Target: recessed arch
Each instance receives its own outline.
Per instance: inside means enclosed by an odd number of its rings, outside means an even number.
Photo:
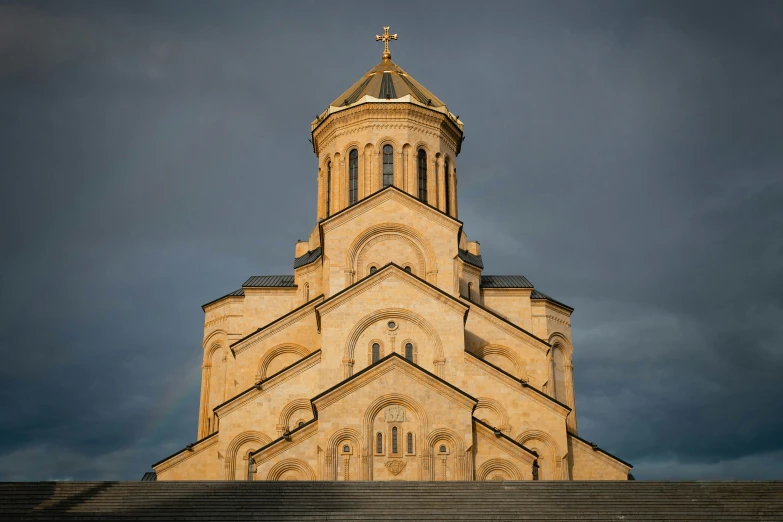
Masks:
[[[283,430],[292,428],[290,424],[292,416],[298,411],[303,410],[310,412],[307,418],[312,417],[312,411],[311,400],[304,398],[296,399],[288,403],[281,411],[279,418],[278,424]]]
[[[497,458],[492,458],[481,464],[476,472],[476,480],[482,481],[495,479],[493,478],[492,473],[501,472],[508,475],[510,480],[523,480],[523,476],[518,467],[508,460]]]
[[[433,348],[436,361],[443,358],[443,346],[440,337],[432,325],[424,318],[405,309],[390,308],[388,309],[380,309],[361,318],[348,334],[344,351],[344,361],[354,362],[356,344],[362,333],[370,326],[380,321],[388,319],[401,319],[409,321],[422,329],[427,337],[427,340]],[[346,377],[350,377],[350,372]]]
[[[346,253],[346,266],[350,266],[355,278],[350,283],[354,282],[361,266],[358,262],[360,253],[365,247],[368,242],[372,241],[375,237],[387,234],[395,235],[400,239],[405,238],[409,244],[413,245],[423,258],[419,261],[423,265],[421,275],[425,280],[428,273],[437,271],[437,263],[434,250],[422,233],[412,227],[399,223],[382,223],[370,227],[362,231],[352,242]]]
[[[313,481],[316,480],[316,475],[310,466],[305,462],[299,459],[289,458],[281,461],[274,465],[269,471],[267,475],[267,480],[301,480]],[[283,478],[287,473],[294,473],[298,477],[295,479],[291,477]]]
[[[326,457],[326,465],[328,476],[327,480],[337,480],[338,477],[339,455],[344,454],[340,445],[345,441],[349,440],[353,446],[351,453],[354,455],[360,456],[364,454],[364,448],[361,435],[358,430],[350,428],[342,428],[335,431],[329,438],[327,442]],[[358,475],[360,479],[364,479],[363,473],[360,470]]]
[[[516,441],[528,447],[533,446],[538,447],[539,474],[543,473],[542,479],[559,479],[563,473],[562,466],[562,456],[557,443],[551,435],[543,431],[531,429],[525,431],[517,436]]]
[[[238,451],[241,446],[252,441],[257,444],[256,450],[265,445],[270,443],[272,439],[261,432],[255,431],[245,431],[236,436],[227,447],[225,455],[225,480],[236,480],[236,463],[238,456]]]
[[[472,350],[473,355],[485,360],[489,356],[496,355],[508,361],[508,367],[500,367],[507,372],[513,367],[513,374],[517,377],[527,380],[526,366],[518,354],[513,350],[507,346],[495,344],[488,344]]]
[[[300,357],[304,357],[310,353],[308,349],[300,345],[289,343],[277,345],[264,353],[259,362],[256,380],[262,380],[268,377],[268,369],[273,360],[283,354],[294,354]]]
[[[509,419],[507,411],[503,405],[498,401],[494,399],[486,397],[479,397],[478,402],[472,416],[479,418],[481,410],[487,410],[493,413],[499,423],[495,427],[504,431],[508,430],[510,428],[509,423]]]

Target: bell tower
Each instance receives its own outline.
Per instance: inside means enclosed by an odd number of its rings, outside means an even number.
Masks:
[[[323,220],[391,184],[454,218],[458,218],[456,159],[460,151],[463,137],[463,123],[449,111],[444,103],[391,60],[389,41],[398,39],[396,34],[389,34],[389,27],[384,27],[384,35],[376,35],[376,41],[384,41],[383,59],[329,105],[311,124],[313,150],[318,158],[318,219]]]

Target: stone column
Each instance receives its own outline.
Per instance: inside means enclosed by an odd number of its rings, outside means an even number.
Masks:
[[[209,391],[211,375],[211,363],[204,363],[202,366],[202,375],[201,398],[197,438],[199,440],[207,435],[206,428],[208,413],[208,409]]]
[[[577,429],[577,422],[575,406],[575,400],[573,382],[573,365],[569,360],[565,364],[564,372],[565,376],[566,400],[567,405],[572,409],[571,413],[567,416],[567,429],[574,434],[578,434]]]
[[[394,186],[402,190],[406,189],[405,188],[404,175],[403,154],[402,150],[394,152]]]

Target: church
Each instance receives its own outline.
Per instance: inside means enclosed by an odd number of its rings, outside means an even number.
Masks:
[[[317,221],[307,240],[295,243],[292,274],[249,276],[241,287],[204,305],[203,363],[196,441],[152,466],[158,480],[482,481],[487,480],[628,480],[631,465],[579,436],[572,365],[571,307],[542,292],[524,275],[484,275],[480,244],[467,236],[459,219],[457,159],[462,149],[464,125],[445,103],[390,59],[389,42],[398,38],[386,28],[376,39],[384,43],[383,59],[340,95],[311,124],[311,143],[317,159]]]

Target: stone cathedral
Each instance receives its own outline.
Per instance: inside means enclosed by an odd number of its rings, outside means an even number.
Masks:
[[[312,147],[317,159],[317,221],[307,240],[296,243],[292,274],[250,276],[238,289],[204,305],[203,360],[197,441],[153,466],[158,480],[395,480],[418,481],[492,480],[627,480],[631,465],[578,436],[572,360],[571,308],[540,291],[523,275],[485,275],[479,243],[468,238],[459,219],[457,160],[463,140],[463,123],[439,98],[391,60],[389,41],[397,38],[384,27],[382,60],[336,99],[311,124]]]

